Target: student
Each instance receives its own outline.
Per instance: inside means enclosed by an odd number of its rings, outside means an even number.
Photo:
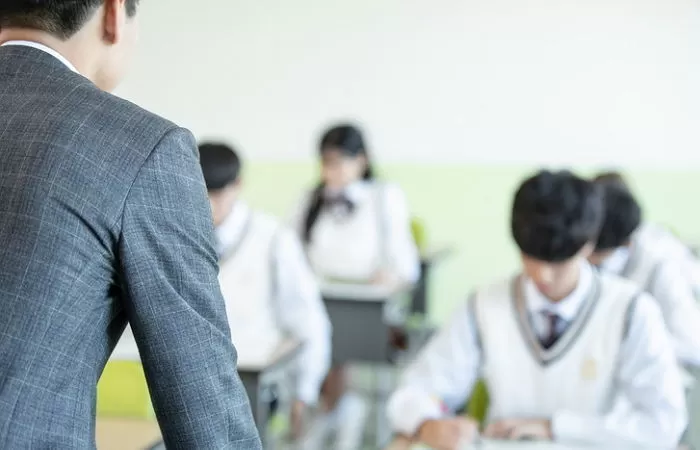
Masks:
[[[201,165],[209,195],[214,220],[217,250],[220,258],[220,281],[233,338],[239,353],[239,360],[254,358],[274,350],[286,334],[298,340],[304,345],[299,361],[297,399],[292,406],[292,428],[296,436],[300,435],[307,407],[317,403],[319,390],[330,364],[331,328],[315,278],[309,267],[298,238],[270,216],[251,209],[240,197],[242,188],[240,159],[233,149],[221,143],[206,143],[199,146]]]
[[[696,297],[700,296],[700,261],[691,249],[669,230],[665,227],[647,222],[642,222],[634,233],[633,240],[647,248],[654,248],[679,264],[682,271],[692,285],[694,294]],[[622,189],[626,189],[633,195],[629,186],[621,174],[617,172],[603,172],[595,177],[594,181],[602,185],[614,185]]]
[[[293,214],[293,223],[302,238],[308,258],[315,273],[323,280],[378,284],[401,284],[417,282],[420,272],[419,256],[411,231],[409,211],[405,195],[399,187],[376,179],[368,153],[368,149],[361,131],[353,125],[343,124],[329,129],[322,136],[319,147],[321,162],[321,180],[315,188],[303,198]],[[323,399],[327,416],[328,429],[336,429],[338,437],[335,449],[358,449],[361,430],[366,412],[361,400],[346,392],[345,372],[342,366],[335,366],[323,386]]]
[[[687,421],[679,372],[658,305],[629,281],[598,273],[585,261],[593,250],[604,212],[601,192],[595,185],[568,172],[541,172],[526,180],[515,194],[511,222],[512,234],[522,256],[522,274],[477,290],[410,365],[387,406],[393,429],[435,448],[451,450],[475,438],[478,426],[471,419],[450,417],[466,401],[478,377],[483,377],[489,389],[490,401],[485,437],[499,439],[537,439],[618,448],[628,445],[670,448],[676,445]]]
[[[351,125],[339,125],[328,130],[321,139],[320,146],[322,181],[302,200],[293,217],[293,223],[300,233],[313,269],[322,279],[351,281],[369,283],[412,283],[418,280],[420,269],[419,255],[411,232],[408,204],[404,193],[397,185],[378,181],[375,177],[363,136],[359,129]]]
[[[590,256],[590,261],[604,270],[631,280],[651,295],[658,302],[673,340],[679,361],[687,366],[700,366],[700,309],[695,298],[691,282],[683,273],[679,261],[666,251],[664,246],[638,235],[642,222],[642,210],[629,190],[622,184],[599,180],[596,182],[603,190],[605,201],[605,218],[597,240],[595,252]]]

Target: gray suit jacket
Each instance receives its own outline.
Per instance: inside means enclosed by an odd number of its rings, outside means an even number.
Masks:
[[[154,406],[168,449],[261,449],[246,393],[236,371],[236,357],[217,280],[217,260],[213,245],[213,226],[194,139],[190,133],[130,103],[103,92],[45,52],[30,47],[0,46],[0,449],[86,449],[95,448],[96,383],[128,319],[140,350]]]

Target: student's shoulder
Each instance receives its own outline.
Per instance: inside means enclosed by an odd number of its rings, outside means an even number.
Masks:
[[[631,296],[643,292],[643,288],[639,286],[636,282],[613,273],[598,271],[596,274],[600,284],[601,293],[610,296],[617,296],[624,295]]]
[[[377,190],[381,193],[389,200],[394,200],[405,201],[406,197],[405,191],[403,189],[400,185],[394,182],[383,180],[373,180],[372,183],[372,187]]]
[[[287,240],[292,239],[296,239],[296,235],[291,227],[285,224],[279,219],[273,215],[264,211],[258,210],[253,210],[252,215],[256,228],[266,231],[277,239],[282,239]]]
[[[507,303],[511,303],[514,295],[519,278],[519,275],[512,275],[475,288],[469,296],[467,301],[472,305],[493,305]]]

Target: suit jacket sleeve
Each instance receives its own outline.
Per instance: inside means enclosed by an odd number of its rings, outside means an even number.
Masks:
[[[167,449],[257,449],[261,446],[246,394],[236,370],[237,355],[232,343],[224,303],[218,282],[218,266],[213,244],[213,225],[194,139],[190,133],[182,129],[173,129],[164,136],[145,162],[131,188],[124,206],[120,244],[121,271],[126,309],[140,353],[154,406]]]

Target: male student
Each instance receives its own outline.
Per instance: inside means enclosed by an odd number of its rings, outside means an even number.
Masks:
[[[661,225],[647,222],[642,222],[634,234],[634,239],[646,246],[653,247],[661,251],[680,265],[683,273],[691,283],[696,297],[700,297],[700,260],[693,250],[681,240],[672,232],[668,228]],[[601,184],[611,184],[627,190],[632,194],[632,191],[622,174],[612,171],[599,173],[594,179],[594,182]]]
[[[588,259],[603,270],[631,280],[654,297],[660,307],[669,330],[680,362],[686,365],[700,366],[700,309],[695,298],[691,282],[682,270],[680,261],[654,240],[645,238],[640,233],[642,214],[641,208],[627,187],[612,181],[599,180],[595,182],[603,189],[605,201],[605,216],[601,230],[597,240],[595,252]]]
[[[594,247],[603,217],[603,200],[599,188],[569,172],[541,172],[526,180],[516,192],[512,212],[512,235],[520,251],[523,265],[522,274],[477,290],[469,301],[458,309],[448,324],[437,334],[408,369],[388,406],[390,420],[395,430],[435,448],[451,450],[474,438],[478,427],[470,419],[449,417],[464,403],[481,375],[489,388],[490,402],[485,436],[498,439],[539,439],[620,448],[626,445],[668,448],[675,446],[687,422],[680,376],[659,308],[652,299],[626,280],[598,273],[586,261]]]
[[[308,266],[301,244],[295,234],[268,215],[252,210],[240,197],[242,187],[241,176],[241,161],[233,149],[221,143],[206,143],[199,146],[201,164],[212,208],[220,265],[219,277],[234,340],[241,362],[267,354],[275,349],[286,335],[299,340],[304,346],[298,362],[299,370],[297,396],[292,408],[292,426],[295,435],[299,436],[307,407],[317,402],[321,384],[330,366],[331,327],[315,278]]]

